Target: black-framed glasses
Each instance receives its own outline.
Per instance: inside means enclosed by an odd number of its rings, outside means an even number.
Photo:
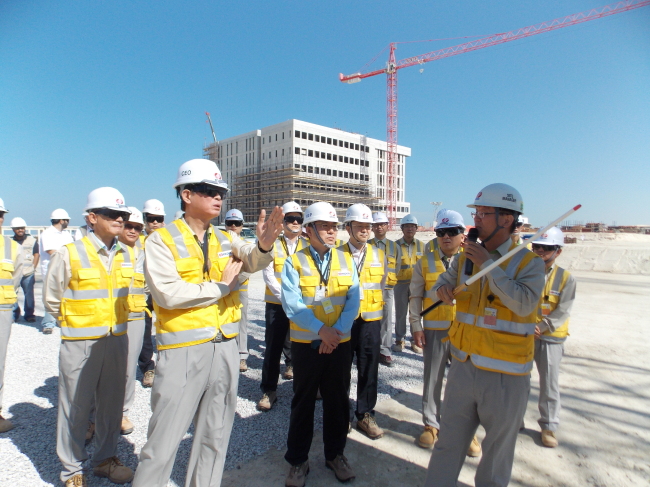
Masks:
[[[302,216],[288,215],[284,217],[284,222],[289,223],[295,223],[302,224],[304,220]]]
[[[458,227],[454,227],[452,228],[447,228],[437,229],[435,230],[436,236],[442,238],[446,235],[450,237],[454,237],[462,233],[463,233],[462,229]]]
[[[532,245],[532,249],[535,250],[541,250],[544,252],[549,252],[557,250],[557,246],[556,245],[552,245],[538,244],[533,243]]]
[[[226,220],[225,223],[226,226],[234,226],[238,227],[243,226],[243,222],[239,220]]]
[[[158,215],[147,215],[144,220],[148,223],[156,223],[156,222],[160,223],[164,223],[164,216]]]
[[[127,222],[126,224],[125,222],[125,229],[130,230],[134,230],[138,232],[138,233],[142,232],[143,228],[143,226],[139,224],[135,223],[131,223]]]
[[[89,211],[91,212],[105,217],[110,220],[116,220],[121,217],[123,221],[127,221],[130,216],[130,212],[128,212],[117,210],[105,208],[96,209]]]
[[[213,198],[219,195],[222,200],[224,199],[227,192],[227,190],[223,188],[219,188],[208,184],[202,183],[197,184],[189,185],[184,189],[188,189],[193,192],[202,194],[208,197]]]
[[[472,218],[476,219],[477,218],[481,219],[481,220],[485,218],[485,216],[496,214],[496,212],[484,213],[486,212],[472,212],[471,214]]]

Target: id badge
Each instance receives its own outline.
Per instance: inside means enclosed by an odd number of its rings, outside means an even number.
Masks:
[[[497,323],[497,310],[493,308],[485,308],[484,317],[484,325],[492,327],[496,327]]]
[[[324,298],[322,301],[322,305],[324,310],[326,314],[330,314],[334,312],[334,308],[333,306],[330,298]]]
[[[316,302],[320,302],[324,300],[325,298],[325,287],[319,285],[316,289],[314,299]]]
[[[541,305],[542,310],[542,314],[543,316],[547,316],[550,315],[551,311],[551,305],[547,303]]]

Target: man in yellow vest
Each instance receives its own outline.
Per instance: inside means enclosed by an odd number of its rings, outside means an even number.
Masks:
[[[267,411],[271,409],[277,400],[277,387],[280,371],[280,357],[284,353],[286,370],[283,376],[286,380],[293,379],[293,368],[291,360],[291,344],[287,342],[289,335],[289,320],[282,307],[281,300],[281,275],[285,260],[296,252],[308,247],[310,242],[302,236],[303,211],[299,204],[294,201],[283,204],[283,233],[276,241],[271,252],[273,260],[263,271],[263,278],[266,285],[265,294],[265,343],[266,347],[262,369],[262,378],[260,386],[263,394],[257,405],[257,409],[261,411]]]
[[[373,222],[372,229],[375,237],[367,242],[385,252],[387,260],[387,272],[383,294],[384,305],[382,310],[381,327],[381,343],[379,360],[381,364],[391,368],[394,365],[391,347],[393,343],[392,339],[393,329],[394,287],[397,282],[396,272],[396,268],[401,259],[401,247],[395,242],[388,239],[386,235],[388,230],[389,221],[385,213],[376,211],[373,215]]]
[[[336,211],[328,202],[317,202],[306,208],[304,220],[311,246],[295,253],[285,261],[281,281],[283,307],[289,319],[292,345],[292,358],[295,368],[293,384],[294,392],[285,458],[291,465],[285,483],[286,487],[303,487],[309,470],[308,456],[313,436],[313,423],[316,398],[319,387],[323,402],[323,438],[326,467],[333,470],[338,480],[343,482],[353,479],[355,475],[344,454],[349,426],[349,407],[348,392],[350,385],[352,350],[350,340],[352,327],[360,309],[360,287],[355,265],[349,253],[335,247],[338,220]]]
[[[479,423],[487,431],[482,444],[483,455],[476,470],[475,485],[507,486],[510,479],[517,436],[526,409],[534,351],[534,334],[537,321],[537,309],[544,285],[544,262],[528,249],[524,249],[456,295],[456,316],[448,332],[452,361],[441,412],[440,435],[435,445],[429,465],[425,486],[455,486],[467,452]],[[478,193],[473,204],[467,206],[476,210],[472,215],[481,243],[467,242],[459,255],[439,277],[434,287],[438,299],[451,307],[454,297],[453,290],[472,275],[491,264],[517,246],[509,239],[518,217],[523,211],[523,201],[517,189],[502,183],[488,185]]]
[[[52,255],[43,289],[43,300],[47,312],[58,318],[62,337],[59,362],[58,418],[57,427],[57,453],[62,464],[61,479],[67,487],[87,485],[81,464],[88,458],[85,446],[89,415],[94,402],[96,423],[94,452],[92,462],[94,476],[107,478],[114,483],[127,483],[133,478],[133,471],[122,464],[116,455],[124,402],[128,345],[127,327],[129,307],[128,303],[129,291],[134,276],[135,254],[131,248],[119,243],[118,238],[130,213],[120,192],[113,188],[103,187],[92,191],[88,196],[86,206],[93,229],[86,237],[62,247]]]
[[[559,228],[553,227],[532,243],[532,250],[544,260],[546,282],[540,305],[540,320],[535,330],[535,361],[539,375],[540,387],[538,407],[541,417],[538,422],[541,429],[541,439],[544,446],[551,448],[559,446],[556,434],[559,424],[560,405],[559,369],[564,350],[564,343],[569,333],[569,315],[575,299],[576,281],[569,272],[555,264],[556,258],[561,254],[564,243],[564,234]]]
[[[356,267],[360,285],[360,312],[353,324],[351,334],[352,359],[357,358],[357,403],[355,413],[357,421],[356,427],[373,440],[381,438],[384,434],[383,429],[379,427],[376,421],[374,408],[377,401],[378,373],[381,339],[381,319],[383,312],[383,290],[386,279],[388,266],[384,252],[368,243],[373,222],[370,209],[365,205],[357,203],[349,206],[344,220],[349,237],[349,241],[341,247],[352,257]]]
[[[396,343],[391,347],[394,352],[401,352],[404,348],[404,339],[406,335],[406,321],[409,308],[410,291],[409,290],[413,269],[417,263],[424,255],[424,243],[415,238],[418,227],[417,219],[412,214],[408,214],[401,219],[400,226],[404,236],[396,242],[400,249],[400,259],[397,263],[397,282],[394,289],[396,319],[395,324]],[[413,342],[411,344],[412,350],[417,353],[422,353],[422,349]]]
[[[24,256],[20,245],[11,238],[3,236],[1,232],[4,216],[8,211],[5,207],[2,199],[0,199],[0,288],[2,292],[0,296],[0,434],[9,431],[14,427],[11,421],[3,417],[1,413],[4,388],[4,373],[9,339],[13,322],[13,309],[17,301],[17,291],[21,284],[23,269]]]
[[[153,299],[156,316],[156,338],[158,346],[158,360],[151,398],[152,417],[149,424],[148,439],[140,454],[140,462],[133,483],[133,487],[163,487],[167,485],[179,445],[190,425],[194,423],[194,439],[187,468],[186,487],[220,485],[227,449],[235,415],[239,374],[239,352],[235,338],[239,331],[240,301],[236,290],[240,271],[255,272],[266,266],[271,260],[270,250],[281,229],[282,211],[276,206],[266,223],[263,209],[257,224],[258,244],[247,243],[213,227],[209,222],[219,215],[228,187],[215,163],[205,159],[193,159],[180,165],[174,186],[180,199],[184,217],[156,231],[147,238],[145,249],[145,278]]]

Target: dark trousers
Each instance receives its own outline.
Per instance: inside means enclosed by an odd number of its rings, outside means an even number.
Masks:
[[[377,400],[379,358],[381,345],[381,320],[366,321],[358,317],[354,322],[351,332],[351,362],[353,362],[355,353],[357,359],[356,363],[358,374],[356,416],[359,420],[363,419],[365,413],[371,413],[374,417],[374,410]]]
[[[349,419],[348,413],[349,409],[348,391],[350,383],[351,355],[351,342],[342,343],[330,354],[319,354],[318,347],[313,348],[311,343],[292,342],[292,356],[295,366],[293,384],[294,395],[291,406],[290,422],[285,459],[294,466],[307,461],[313,437],[315,402],[319,387],[323,402],[323,437],[325,458],[330,461],[344,452],[348,433]]]
[[[291,366],[292,360],[290,345],[287,338],[289,333],[289,320],[281,305],[282,304],[266,303],[265,312],[266,329],[265,330],[265,339],[266,349],[264,355],[262,370],[262,379],[260,387],[263,392],[276,391],[280,372],[280,359],[283,352],[284,352],[286,366]]]
[[[155,363],[153,360],[152,326],[152,317],[149,313],[145,313],[145,321],[143,345],[138,360],[138,366],[143,374],[146,372],[155,368]],[[152,298],[149,294],[147,298],[147,307],[152,314],[153,312],[153,305]]]

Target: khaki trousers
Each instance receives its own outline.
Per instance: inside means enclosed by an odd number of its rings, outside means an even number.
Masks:
[[[123,415],[127,416],[133,404],[135,396],[135,391],[136,373],[138,364],[138,360],[144,340],[145,321],[144,318],[128,322],[128,351],[126,375],[125,394],[123,410]]]
[[[0,411],[2,408],[2,404],[4,389],[4,379],[5,365],[11,329],[13,322],[13,312],[11,308],[0,309]]]

